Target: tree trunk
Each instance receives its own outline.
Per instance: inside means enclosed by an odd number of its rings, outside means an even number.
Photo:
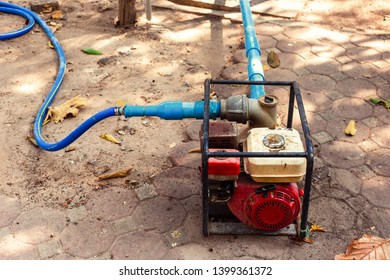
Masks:
[[[136,20],[136,8],[135,3],[136,5],[136,0],[118,0],[119,2],[118,8],[119,14],[119,26],[122,27],[127,27],[135,24]]]

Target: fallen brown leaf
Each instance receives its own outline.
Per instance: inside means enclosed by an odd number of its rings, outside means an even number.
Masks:
[[[52,120],[56,123],[61,122],[65,119],[64,118],[70,114],[74,116],[75,117],[77,116],[79,111],[78,107],[86,106],[85,105],[88,99],[77,96],[56,107],[49,107],[48,112],[44,121],[43,124],[45,124],[51,121]]]
[[[28,142],[29,140],[31,144],[32,143],[34,146],[38,147],[38,145],[34,137],[29,135],[27,137]]]
[[[313,232],[326,232],[326,231],[323,227],[313,224],[312,226],[311,224],[310,231]]]
[[[353,136],[355,135],[357,131],[355,121],[353,120],[351,120],[346,127],[344,131],[345,134],[348,135]]]
[[[280,59],[277,53],[273,50],[271,50],[268,55],[267,58],[267,62],[272,68],[276,68],[280,66]]]
[[[105,133],[105,134],[100,135],[101,138],[119,145],[121,144],[121,142],[113,136],[109,134]]]
[[[77,149],[73,146],[68,146],[65,150],[65,152],[70,152],[75,150]]]
[[[191,149],[187,152],[190,153],[201,153],[201,148],[193,148],[195,149]]]
[[[64,16],[63,12],[60,10],[56,10],[58,11],[54,11],[51,15],[51,18],[54,19],[62,19]]]
[[[121,170],[111,173],[102,175],[98,177],[98,179],[99,181],[108,179],[117,178],[126,177],[132,169],[132,166],[129,167],[129,168]]]
[[[345,254],[339,254],[335,256],[335,260],[390,260],[390,239],[385,239],[372,235],[365,234],[362,238],[358,239],[354,239],[349,245],[347,249]]]

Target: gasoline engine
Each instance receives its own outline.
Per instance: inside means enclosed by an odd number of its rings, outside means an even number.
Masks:
[[[277,124],[277,108],[278,100],[275,96],[267,95],[256,100],[242,96],[233,96],[225,100],[221,100],[220,120],[210,120],[210,115],[206,112],[200,132],[200,137],[202,148],[202,168],[204,220],[203,229],[205,235],[212,234],[248,234],[285,235],[300,235],[303,239],[307,233],[306,227],[307,217],[300,217],[302,205],[307,207],[311,181],[313,160],[312,147],[303,106],[299,89],[295,82],[288,83],[282,82],[261,82],[265,84],[280,86],[290,85],[290,108],[288,113],[287,128]],[[254,82],[242,81],[205,81],[205,109],[210,101],[207,96],[213,84],[227,84],[250,85]],[[305,144],[301,141],[301,135],[296,129],[292,128],[293,110],[296,102],[300,116]],[[305,196],[304,188],[308,192]]]

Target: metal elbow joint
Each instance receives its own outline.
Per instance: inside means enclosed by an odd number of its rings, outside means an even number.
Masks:
[[[246,124],[249,120],[249,127],[264,127],[275,128],[277,121],[277,106],[278,100],[276,96],[270,95],[263,96],[258,99],[249,98],[245,95],[240,96],[232,96],[225,100],[221,100],[221,113],[220,118],[239,123]]]

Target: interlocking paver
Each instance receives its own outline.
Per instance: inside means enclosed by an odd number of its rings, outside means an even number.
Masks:
[[[353,143],[349,143],[340,141],[333,141],[333,142],[325,144],[321,146],[321,154],[325,161],[332,166],[344,169],[351,168],[363,164],[365,160],[365,153]]]
[[[192,121],[188,124],[187,124],[185,128],[186,134],[191,141],[199,141],[200,139],[200,132],[203,121]]]
[[[363,141],[369,137],[370,133],[370,129],[364,124],[360,122],[355,122],[355,126],[357,131],[355,135],[353,136],[347,135],[343,132],[351,119],[344,119],[338,118],[327,122],[326,129],[326,130],[330,135],[336,139],[341,140],[347,142],[355,143],[359,143]]]
[[[331,58],[321,57],[314,57],[316,58],[309,59],[305,61],[305,67],[312,73],[317,74],[330,75],[339,72],[341,68],[341,64],[335,60]]]
[[[45,259],[53,257],[55,255],[62,253],[62,247],[58,240],[50,240],[50,241],[40,244],[37,247],[39,254],[41,259]]]
[[[10,235],[11,235],[11,232],[9,227],[2,227],[4,228],[0,228],[0,241],[4,238],[5,238]]]
[[[334,139],[330,134],[325,131],[323,131],[313,134],[312,135],[313,138],[317,143],[322,144],[329,142],[334,140]]]
[[[323,92],[319,91],[309,91],[303,90],[301,91],[305,109],[306,111],[313,112],[317,112],[324,111],[331,108],[332,106],[332,100],[326,96]]]
[[[342,63],[341,70],[342,72],[352,78],[365,78],[369,77],[371,78],[375,77],[379,75],[378,70],[378,68],[373,65],[368,63],[362,64],[361,64],[357,62],[353,61],[349,63]]]
[[[298,77],[297,81],[301,87],[305,89],[313,92],[322,93],[334,90],[336,85],[336,82],[332,79],[327,76],[323,75],[315,74],[309,74]]]
[[[317,32],[310,27],[306,26],[293,26],[288,28],[282,33],[288,37],[292,39],[295,39],[308,40],[312,38],[315,38],[315,32]]]
[[[32,260],[39,259],[38,251],[36,246],[25,243],[14,238],[12,235],[9,235],[4,238],[0,240],[0,260]]]
[[[177,145],[173,148],[170,151],[169,157],[173,164],[177,166],[180,166],[193,168],[197,169],[200,165],[201,161],[201,153],[195,153],[197,152],[192,153],[188,152],[191,150],[200,148],[200,142],[198,141],[189,141],[191,142],[183,143]]]
[[[371,151],[375,150],[379,148],[378,144],[371,140],[370,138],[359,143],[358,144],[361,149],[367,153]]]
[[[113,259],[118,260],[130,259],[133,260],[156,260],[163,259],[168,252],[169,247],[166,241],[161,235],[154,233],[138,231],[138,232],[131,233],[120,236],[115,242],[109,252],[112,254]]]
[[[88,216],[88,212],[85,207],[85,206],[81,205],[83,206],[81,206],[74,208],[67,209],[67,214],[70,221],[71,222],[77,222],[83,219]]]
[[[221,75],[223,79],[228,80],[245,80],[247,77],[247,64],[245,63],[238,63],[228,66],[223,70]]]
[[[360,121],[370,128],[374,128],[379,126],[383,123],[377,118],[375,117],[368,117],[370,118],[362,119],[364,120]]]
[[[113,228],[118,235],[119,235],[137,230],[138,229],[138,225],[135,222],[133,217],[132,216],[128,216],[114,221],[112,223]]]
[[[151,198],[157,196],[157,193],[153,185],[149,184],[144,184],[144,186],[137,188],[133,191],[135,192],[138,199],[142,201],[143,200]]]
[[[388,109],[385,109],[383,105],[378,106],[378,105],[374,107],[374,116],[377,118],[382,122],[386,124],[390,124],[390,119],[388,115]]]
[[[335,100],[345,97],[345,95],[340,91],[336,89],[334,90],[325,92],[325,95],[329,97],[331,100]]]
[[[247,63],[246,49],[240,49],[236,51],[233,54],[233,62],[236,63]]]
[[[345,49],[339,45],[335,44],[316,44],[311,47],[311,51],[315,54],[320,57],[333,58],[337,60],[337,58],[344,55],[345,53]]]
[[[377,61],[381,59],[381,53],[380,53],[374,49],[361,47],[354,47],[346,50],[346,55],[355,61],[359,62],[360,63],[372,62]]]
[[[379,149],[372,151],[368,153],[368,161],[367,163],[374,172],[380,175],[385,176],[390,176],[390,149],[388,148],[379,148]]]
[[[373,131],[370,138],[383,148],[390,148],[390,125],[383,125],[385,126],[381,126],[380,129],[377,129],[373,130]]]
[[[344,95],[352,97],[357,97],[366,99],[371,97],[375,97],[376,95],[377,90],[376,86],[369,82],[368,80],[359,78],[358,79],[350,78],[338,82],[336,86],[338,90],[344,94]]]
[[[373,111],[373,107],[364,100],[359,98],[347,97],[346,98],[342,98],[334,101],[333,104],[333,108],[332,106],[333,111],[341,117],[349,119],[353,119],[358,120],[364,119],[372,115]]]
[[[202,189],[200,173],[195,170],[191,168],[181,167],[175,167],[162,172],[155,177],[154,184],[156,186],[157,192],[165,196],[180,199],[199,193]]]
[[[194,243],[189,243],[191,244],[186,244],[175,248],[170,250],[169,254],[165,257],[170,260],[175,259],[182,260],[180,259],[191,260],[212,260],[221,259],[221,257],[211,248]]]
[[[160,197],[160,196],[142,202],[137,208],[134,212],[133,217],[137,224],[139,224],[141,229],[146,230],[156,229],[161,233],[177,228],[181,225],[186,215],[186,212],[182,205],[176,200],[165,197]]]
[[[277,259],[277,256],[287,255],[291,254],[292,248],[289,244],[288,238],[281,238],[268,236],[259,236],[257,239],[258,243],[255,246],[251,237],[249,236],[238,236],[234,242],[238,242],[241,248],[241,252],[243,252],[245,256],[253,257],[259,259],[267,259],[271,258],[272,253]],[[214,250],[218,253],[218,250]]]
[[[256,33],[259,35],[268,35],[272,36],[273,35],[277,35],[283,32],[284,28],[277,24],[269,22],[265,22],[260,25],[256,25]]]
[[[390,185],[390,177],[376,176],[372,178],[363,182],[363,187],[362,192],[363,196],[370,200],[374,205],[384,207],[388,207],[388,203],[390,199],[389,185]]]
[[[29,211],[21,213],[18,218],[14,220],[12,227],[13,231],[15,234],[15,238],[26,243],[33,244],[37,244],[45,242],[50,240],[54,237],[58,237],[66,225],[66,218],[64,213],[58,210],[47,208],[36,208]]]
[[[349,34],[347,33],[327,29],[326,27],[320,27],[322,26],[318,27],[317,26],[317,30],[316,35],[317,39],[324,43],[331,43],[344,44],[348,42],[350,38]]]
[[[307,112],[306,114],[310,129],[312,133],[317,133],[323,130],[326,125],[326,121],[318,114],[316,114],[312,112]]]
[[[261,41],[261,46],[260,44],[261,49],[266,49],[275,48],[277,42],[272,36],[258,35],[258,39],[260,43]]]
[[[380,76],[377,76],[369,79],[370,82],[378,87],[378,92],[379,92],[388,85],[388,82]]]
[[[281,69],[277,68],[275,69],[271,69],[267,71],[267,79],[273,81],[294,81],[297,79],[297,75],[291,70],[285,69]]]
[[[304,67],[304,63],[305,61],[302,57],[297,54],[289,53],[280,53],[279,56],[281,63],[279,67],[281,68],[288,69],[292,69],[295,73],[295,69]]]
[[[313,199],[311,207],[312,211],[316,213],[316,223],[333,232],[342,232],[345,230],[349,230],[353,228],[357,217],[357,213],[350,208],[346,202],[341,199],[338,199],[326,197],[321,197],[317,199]],[[329,217],[337,217],[337,219],[329,219]]]
[[[112,228],[108,222],[95,219],[85,219],[75,224],[71,224],[66,228],[65,228],[60,237],[64,252],[73,256],[88,258],[98,255],[108,250],[115,239],[116,236]]]
[[[304,53],[309,53],[311,48],[310,44],[303,40],[289,39],[287,38],[282,40],[278,40],[278,44],[277,42],[276,47],[277,48],[282,52],[293,53],[303,56]]]
[[[0,195],[0,214],[1,212],[0,219],[0,228],[7,226],[9,226],[12,222],[21,212],[20,204],[19,203],[17,199],[2,195]]]
[[[363,180],[369,179],[375,177],[376,175],[367,165],[363,164],[364,165],[361,165],[354,167],[350,169],[353,174],[359,178]]]
[[[329,172],[329,176],[331,180],[331,186],[333,187],[338,186],[342,188],[344,188],[354,194],[358,194],[360,191],[362,187],[362,183],[360,179],[355,176],[354,174],[347,170],[335,168],[330,168]]]
[[[91,197],[87,203],[86,206],[87,209],[93,217],[111,221],[130,215],[139,201],[132,190],[115,187],[113,188],[109,188],[97,191]]]
[[[382,84],[378,89],[378,96],[383,99],[390,100],[390,84]],[[390,72],[390,69],[389,70]]]

